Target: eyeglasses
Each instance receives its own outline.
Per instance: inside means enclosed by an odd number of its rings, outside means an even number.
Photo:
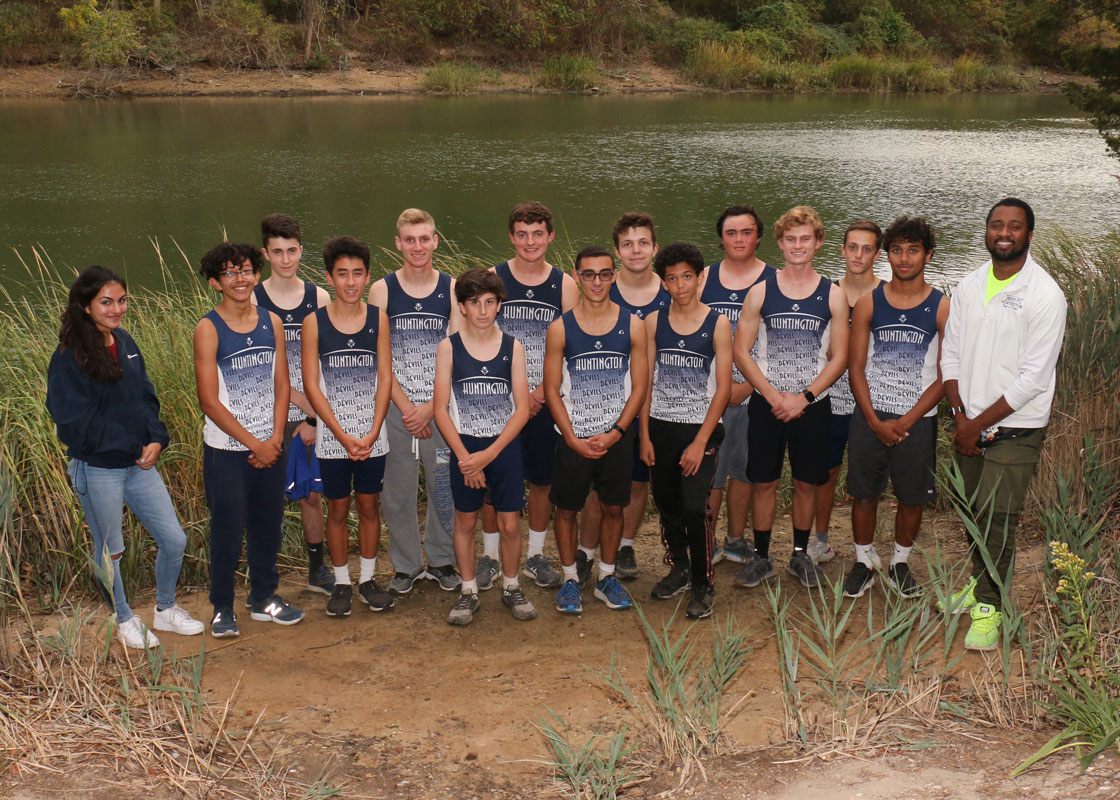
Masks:
[[[245,267],[240,269],[232,269],[224,271],[218,274],[220,279],[232,280],[238,277],[248,278],[254,274],[254,269],[250,267]]]
[[[603,282],[609,282],[615,276],[615,269],[598,271],[586,270],[577,271],[577,274],[584,280],[588,282],[593,282],[596,280]]]

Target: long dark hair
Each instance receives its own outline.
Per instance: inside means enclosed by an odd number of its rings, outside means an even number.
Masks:
[[[62,312],[59,339],[60,347],[73,351],[77,363],[82,372],[95,381],[106,383],[119,381],[122,376],[122,370],[105,345],[104,335],[98,329],[86,309],[96,298],[106,284],[116,283],[127,290],[126,282],[117,272],[102,266],[90,266],[81,273],[70,287],[67,308]]]

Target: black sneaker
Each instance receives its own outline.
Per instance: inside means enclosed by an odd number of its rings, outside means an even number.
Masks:
[[[309,570],[307,584],[307,589],[327,595],[331,595],[335,585],[335,579],[333,571],[325,564],[321,564],[315,569]]]
[[[211,634],[216,638],[237,637],[239,633],[236,616],[231,606],[224,606],[216,609],[211,621]]]
[[[685,591],[691,587],[690,575],[688,571],[673,566],[668,574],[657,583],[651,591],[651,598],[656,599],[669,599]]]
[[[763,557],[753,550],[744,565],[734,577],[734,583],[745,588],[753,588],[759,585],[762,581],[773,577],[774,573],[772,560],[768,557]]]
[[[851,598],[860,598],[875,582],[875,572],[866,565],[857,561],[844,581],[843,590],[844,596]]]
[[[690,619],[697,620],[707,618],[712,614],[714,599],[714,589],[710,586],[697,586],[692,589],[692,599],[686,610],[686,617]]]
[[[591,573],[592,567],[592,561],[584,551],[577,549],[575,557],[575,564],[577,571],[577,581],[580,588],[584,588]]]
[[[274,594],[261,601],[251,601],[251,618],[256,621],[273,622],[283,625],[293,625],[301,621],[304,615],[303,611],[286,603],[279,595]]]
[[[379,586],[373,578],[359,584],[358,589],[359,595],[362,601],[368,606],[370,610],[376,612],[386,610],[392,608],[395,602],[393,595]]]
[[[393,578],[391,578],[388,584],[388,590],[397,595],[403,595],[409,593],[417,581],[426,576],[426,572],[423,569],[414,574],[402,572],[396,572]]]
[[[907,563],[891,564],[887,570],[886,579],[889,584],[900,592],[904,598],[914,598],[922,596],[922,588],[915,580]]]
[[[461,579],[458,573],[454,567],[450,565],[430,567],[425,571],[428,578],[436,581],[441,589],[445,591],[455,591],[459,589],[461,585]]]
[[[636,560],[636,555],[633,546],[626,545],[619,548],[616,559],[616,576],[622,579],[633,579],[639,577],[639,570]]]
[[[343,616],[349,616],[351,613],[353,590],[352,584],[336,584],[333,589],[329,598],[326,604],[326,615],[334,617]]]

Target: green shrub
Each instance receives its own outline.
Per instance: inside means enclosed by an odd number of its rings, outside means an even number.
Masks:
[[[689,52],[684,69],[684,74],[691,80],[702,85],[722,90],[745,88],[750,84],[750,77],[762,66],[762,60],[740,43],[724,43],[713,41],[701,42]]]
[[[82,66],[103,68],[124,67],[139,53],[141,43],[139,31],[129,10],[97,9],[97,0],[78,0],[73,7],[63,7],[59,13],[65,27],[79,48],[79,60]]]
[[[424,80],[424,86],[427,91],[455,94],[465,94],[475,90],[484,80],[484,70],[478,65],[471,62],[451,61],[435,65],[425,71]]]
[[[539,85],[548,88],[571,90],[582,90],[598,84],[602,77],[594,60],[584,56],[573,56],[565,55],[545,60],[541,65],[538,80]]]
[[[686,62],[692,51],[702,44],[709,42],[718,43],[726,43],[733,39],[732,33],[727,26],[714,20],[689,17],[677,17],[653,32],[651,43],[654,59],[666,65],[680,65]]]
[[[897,50],[920,36],[899,12],[888,4],[883,6],[872,5],[866,6],[860,11],[859,15],[851,26],[852,35],[859,50],[868,53],[879,53],[889,50]]]
[[[1010,67],[990,65],[966,53],[958,57],[953,64],[951,74],[952,83],[955,88],[965,91],[984,89],[1023,89],[1025,83],[1016,70]]]
[[[51,3],[37,4],[20,0],[0,3],[0,63],[38,63],[57,57],[63,46],[62,24],[57,14],[41,7]]]
[[[213,0],[204,7],[203,19],[206,24],[196,37],[195,48],[202,59],[216,66],[231,68],[282,68],[291,63],[292,50],[288,30],[270,17],[260,5],[250,0]]]

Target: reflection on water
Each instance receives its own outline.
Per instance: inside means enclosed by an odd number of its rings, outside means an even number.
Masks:
[[[737,202],[753,203],[768,224],[793,204],[815,205],[833,234],[820,262],[830,272],[843,268],[835,236],[849,221],[866,216],[885,224],[900,213],[925,214],[934,223],[939,243],[932,267],[944,284],[984,258],[981,219],[994,200],[1012,193],[1034,204],[1042,232],[1056,224],[1090,237],[1116,222],[1115,207],[1120,188],[1099,138],[1060,96],[958,95],[919,97],[729,96],[725,97],[273,98],[86,102],[0,102],[0,246],[0,273],[10,278],[21,270],[10,249],[42,244],[59,266],[103,263],[124,269],[133,282],[154,279],[151,236],[168,246],[172,236],[194,260],[228,229],[231,239],[256,240],[262,215],[282,209],[303,221],[308,265],[318,267],[317,249],[328,237],[346,232],[391,250],[396,216],[406,206],[420,206],[434,213],[444,236],[466,253],[488,256],[506,251],[505,219],[511,205],[520,199],[539,199],[554,209],[563,253],[593,242],[608,245],[610,225],[620,212],[640,208],[655,215],[660,241],[694,240],[711,261],[719,256],[712,224],[724,206]],[[764,258],[776,260],[779,253],[768,235],[760,249]],[[379,267],[390,266],[390,256],[377,253]]]

